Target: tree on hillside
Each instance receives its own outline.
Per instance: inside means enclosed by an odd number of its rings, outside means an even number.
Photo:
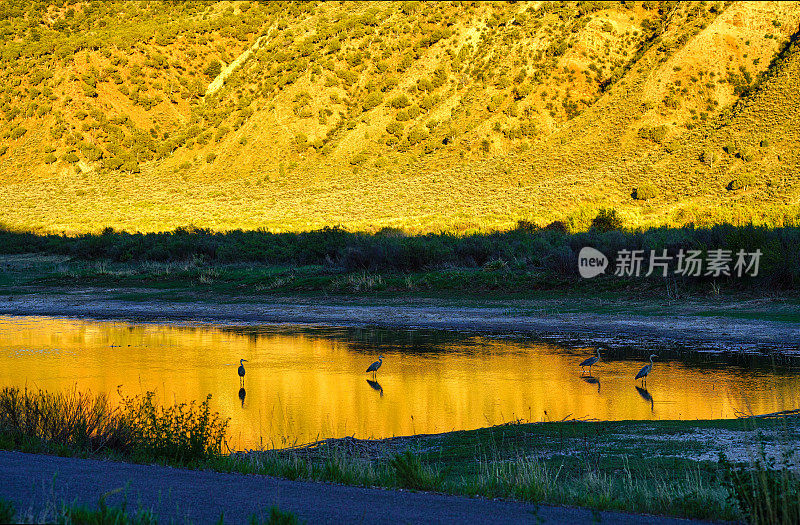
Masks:
[[[592,220],[591,229],[600,232],[605,232],[622,229],[623,225],[622,219],[620,218],[615,209],[611,208],[608,209],[604,208],[599,210],[597,216]]]

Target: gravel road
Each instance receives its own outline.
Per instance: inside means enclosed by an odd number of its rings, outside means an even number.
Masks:
[[[17,510],[29,516],[47,519],[46,509],[64,503],[82,503],[94,507],[102,494],[120,488],[124,490],[107,497],[107,504],[119,504],[126,498],[128,509],[142,508],[154,511],[160,522],[193,523],[216,523],[222,514],[226,523],[246,523],[250,515],[277,505],[282,511],[290,511],[309,523],[357,524],[448,523],[492,524],[519,523],[573,524],[580,523],[635,524],[677,524],[691,521],[614,512],[596,512],[584,508],[538,505],[518,502],[459,497],[438,494],[354,487],[323,483],[292,481],[265,476],[196,471],[166,467],[0,451],[0,498],[13,501]]]

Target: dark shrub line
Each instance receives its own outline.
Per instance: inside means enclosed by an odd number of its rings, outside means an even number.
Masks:
[[[753,252],[758,248],[762,253],[758,277],[747,281],[785,289],[800,286],[800,228],[792,227],[737,226],[726,224],[697,228],[692,225],[676,228],[659,227],[641,231],[623,231],[612,211],[594,221],[594,228],[588,232],[569,234],[562,228],[536,228],[526,221],[511,231],[463,235],[444,233],[410,236],[389,229],[373,234],[347,231],[336,227],[301,233],[272,233],[264,231],[241,231],[215,232],[205,229],[183,229],[162,233],[131,233],[106,230],[101,234],[86,234],[72,237],[64,235],[41,235],[0,230],[0,254],[33,253],[59,254],[87,260],[134,261],[180,261],[193,259],[221,263],[250,262],[288,266],[322,265],[351,271],[412,272],[455,267],[478,268],[494,261],[503,261],[505,266],[517,271],[544,271],[565,278],[577,278],[577,254],[584,245],[594,247],[608,256],[613,269],[615,254],[621,250],[654,250],[660,254],[664,248],[672,258],[681,250],[725,250]]]

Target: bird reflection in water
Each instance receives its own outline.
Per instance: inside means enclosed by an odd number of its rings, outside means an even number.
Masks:
[[[381,397],[383,396],[383,389],[382,387],[377,381],[368,379],[367,378],[367,382],[371,388],[379,392]]]
[[[241,387],[238,392],[238,396],[241,402],[241,405],[243,409],[246,395],[246,391],[244,387]]]
[[[653,399],[651,395],[646,388],[642,388],[638,386],[635,386],[636,389],[639,395],[646,401],[648,401],[651,405],[651,412],[655,411],[654,410],[654,403]]]
[[[582,380],[590,384],[595,384],[597,385],[597,389],[598,395],[600,392],[600,382],[598,378],[591,376],[581,376]]]

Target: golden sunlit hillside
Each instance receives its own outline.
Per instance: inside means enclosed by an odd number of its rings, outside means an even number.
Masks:
[[[107,227],[132,231],[161,231],[191,225],[215,229],[309,230],[332,225],[370,231],[389,226],[413,232],[506,229],[523,220],[542,226],[558,220],[575,230],[585,229],[600,208],[615,207],[627,227],[716,223],[797,224],[800,219],[800,52],[800,2],[576,2],[482,3],[64,2],[9,2],[0,5],[2,85],[0,89],[0,222],[5,228],[55,232],[95,232]]]

